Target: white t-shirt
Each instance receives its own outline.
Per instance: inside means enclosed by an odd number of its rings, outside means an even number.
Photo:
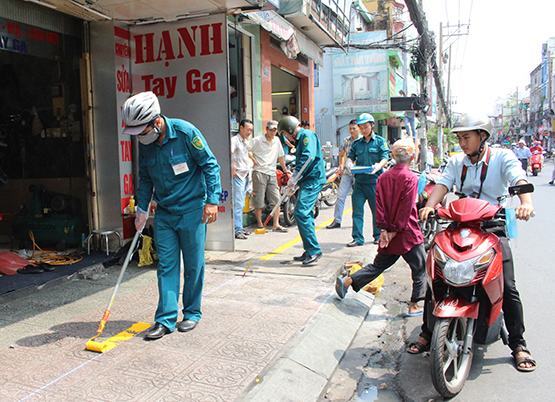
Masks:
[[[244,139],[238,134],[231,138],[231,144],[232,164],[236,169],[237,175],[242,178],[246,177],[249,173],[251,168],[251,161],[248,154],[249,141]]]
[[[507,194],[509,186],[514,186],[520,180],[526,180],[526,176],[520,163],[512,151],[504,149],[491,148],[491,154],[486,177],[483,184],[482,194],[480,198],[485,200],[494,205],[498,204],[496,198]],[[486,154],[476,164],[472,164],[468,156],[463,154],[459,154],[451,157],[441,177],[436,183],[443,185],[451,192],[453,186],[457,187],[457,191],[461,191],[461,176],[464,164],[467,166],[467,173],[462,191],[466,194],[478,193],[480,188],[482,167],[486,159]]]
[[[280,140],[275,136],[271,142],[267,140],[266,135],[255,137],[251,142],[249,150],[252,152],[255,163],[253,170],[262,173],[272,176],[276,176],[276,167],[278,158],[284,156],[284,151]]]

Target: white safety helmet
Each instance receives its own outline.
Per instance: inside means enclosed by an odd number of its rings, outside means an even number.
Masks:
[[[144,131],[147,125],[160,115],[161,111],[157,96],[152,91],[138,93],[126,100],[123,106],[122,117],[125,127],[122,134],[137,135]]]

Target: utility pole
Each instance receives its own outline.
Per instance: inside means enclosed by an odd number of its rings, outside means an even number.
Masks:
[[[421,81],[420,82],[420,91],[421,95],[426,93],[427,84],[428,64],[430,64],[441,105],[443,109],[444,113],[448,113],[448,105],[446,104],[440,74],[435,57],[435,42],[431,34],[428,29],[428,24],[424,13],[422,9],[422,5],[415,0],[404,0],[409,11],[410,17],[420,36],[419,50],[421,55],[419,68]],[[421,166],[425,167],[427,148],[427,140],[426,135],[427,125],[426,116],[424,112],[423,120],[419,134],[420,142],[420,158]]]
[[[447,128],[451,126],[451,115],[450,111],[452,106],[451,93],[451,58],[453,41],[448,47],[448,60],[446,101],[447,107],[442,114],[438,113],[438,151],[440,158],[443,153],[443,122]],[[440,75],[442,77],[444,60],[444,38],[467,36],[469,33],[470,24],[460,24],[452,25],[440,23],[439,38],[439,67]],[[466,27],[466,32],[459,32]],[[438,107],[438,111],[442,109]]]
[[[442,103],[438,102],[438,111],[437,116],[438,130],[437,135],[438,153],[438,157],[440,161],[443,159],[443,124],[442,120],[443,116],[441,104]],[[443,24],[444,23],[440,22],[439,39],[439,70],[440,76],[442,75],[443,65]]]

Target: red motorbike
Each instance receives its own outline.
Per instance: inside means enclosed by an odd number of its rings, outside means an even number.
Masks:
[[[538,151],[534,151],[530,159],[530,163],[529,163],[531,171],[533,176],[537,176],[539,172],[541,172],[543,165],[543,158],[542,154]]]
[[[436,219],[450,224],[436,234],[426,261],[426,267],[428,283],[432,293],[431,303],[428,307],[428,326],[433,329],[430,347],[432,375],[432,380],[435,388],[445,398],[452,398],[461,391],[468,376],[471,367],[474,343],[489,344],[496,341],[501,337],[507,344],[507,333],[504,327],[502,318],[503,286],[503,260],[501,244],[498,234],[506,231],[505,209],[482,200],[473,198],[461,198],[444,207],[437,208]],[[525,193],[533,192],[533,185],[526,184],[509,188],[509,196]]]

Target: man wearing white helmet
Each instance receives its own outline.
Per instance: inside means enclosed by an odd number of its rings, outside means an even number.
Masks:
[[[521,163],[523,170],[527,173],[529,158],[531,158],[532,154],[530,150],[526,145],[526,143],[524,139],[520,139],[516,148],[514,148],[514,152],[516,156]]]
[[[417,197],[418,176],[410,170],[409,165],[415,155],[415,146],[412,139],[405,139],[395,142],[392,147],[391,153],[396,165],[380,176],[377,183],[376,194],[376,221],[380,231],[378,252],[372,264],[367,265],[350,276],[337,278],[335,288],[339,298],[344,298],[350,285],[357,292],[389,268],[401,257],[408,263],[412,273],[412,293],[406,316],[417,316],[422,314],[422,308],[418,306],[418,302],[424,299],[426,290],[425,271],[426,252],[423,244],[424,240],[418,221],[418,214],[415,201]]]
[[[221,193],[220,168],[202,133],[192,124],[184,120],[168,118],[162,115],[157,97],[151,92],[142,92],[128,99],[124,104],[122,114],[125,125],[123,133],[136,136],[139,142],[139,187],[137,193],[138,206],[135,224],[137,230],[142,229],[146,223],[149,204],[152,196],[157,205],[154,226],[157,250],[159,258],[157,273],[158,278],[159,300],[155,316],[155,324],[146,334],[145,339],[157,339],[177,329],[182,332],[193,330],[201,318],[201,299],[204,275],[204,256],[206,224],[216,221],[218,205]],[[180,252],[184,261],[183,310],[183,320],[177,324],[180,287]]]
[[[424,207],[420,212],[420,218],[425,221],[430,213],[434,211],[434,207],[441,202],[446,194],[454,187],[460,192],[472,197],[483,199],[497,206],[497,197],[508,194],[508,187],[527,183],[525,174],[519,161],[511,151],[498,148],[490,148],[487,143],[492,127],[489,118],[469,115],[464,115],[451,131],[457,135],[463,154],[452,157]],[[523,335],[525,330],[522,305],[516,285],[512,255],[508,240],[504,233],[496,233],[500,238],[502,249],[504,282],[503,305],[504,320],[509,336],[509,345],[518,371],[533,371],[536,367],[536,363],[527,347]],[[418,341],[409,345],[408,353],[421,353],[429,348],[431,332],[427,325],[425,311],[424,321]],[[517,219],[528,220],[534,211],[531,194],[519,194],[520,204],[515,210]]]

